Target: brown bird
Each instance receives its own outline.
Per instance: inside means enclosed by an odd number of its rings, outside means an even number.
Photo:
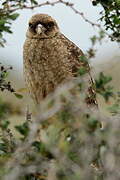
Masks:
[[[89,73],[90,69],[88,62],[85,62],[81,60],[80,59],[81,56],[84,56],[83,52],[72,42],[63,35],[60,31],[56,21],[50,16],[46,14],[37,14],[33,16],[32,17],[29,22],[29,26],[27,31],[26,38],[24,45],[23,58],[24,56],[24,66],[25,80],[30,93],[32,97],[38,105],[42,99],[46,97],[49,93],[54,91],[57,86],[73,77],[77,77],[78,69],[81,67],[85,67],[88,73]],[[93,82],[90,75],[89,74],[89,78],[90,88],[87,90],[89,91],[87,101],[88,104],[96,104],[95,95],[94,91],[92,88],[92,84]]]

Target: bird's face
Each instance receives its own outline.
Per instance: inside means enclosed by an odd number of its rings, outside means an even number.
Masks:
[[[29,27],[27,32],[27,36],[28,36],[32,38],[49,38],[55,36],[59,31],[59,30],[58,26],[56,22],[52,17],[47,15],[48,14],[37,14],[33,16],[32,17],[29,22]]]

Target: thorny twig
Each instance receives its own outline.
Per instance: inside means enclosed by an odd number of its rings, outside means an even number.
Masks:
[[[81,16],[85,21],[86,22],[90,24],[94,27],[96,27],[100,29],[102,31],[104,31],[107,36],[113,39],[113,36],[112,36],[104,30],[103,29],[100,24],[93,22],[87,18],[86,17],[83,12],[78,11],[74,6],[74,3],[71,3],[67,1],[62,0],[58,0],[53,2],[47,1],[46,2],[31,6],[23,5],[19,6],[21,7],[13,8],[13,9],[9,7],[9,9],[5,10],[0,10],[3,12],[9,11],[10,12],[14,12],[18,10],[25,9],[34,9],[40,7],[46,6],[50,5],[48,6],[53,6],[58,4],[62,4],[68,7],[77,14]]]

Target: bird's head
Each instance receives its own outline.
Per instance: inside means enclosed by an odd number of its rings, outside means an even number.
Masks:
[[[32,38],[49,38],[55,36],[59,31],[58,25],[57,24],[55,20],[50,16],[46,14],[37,14],[33,16],[32,16],[30,20],[28,25],[29,27],[27,32],[27,36],[31,37]]]

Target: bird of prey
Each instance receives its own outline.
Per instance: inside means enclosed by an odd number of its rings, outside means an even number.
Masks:
[[[82,61],[80,57],[84,56],[83,52],[72,42],[61,33],[58,26],[57,22],[50,16],[46,14],[37,14],[32,16],[29,22],[28,29],[26,34],[26,38],[23,49],[24,67],[24,71],[26,84],[31,95],[31,96],[38,105],[49,93],[54,91],[60,84],[66,82],[73,77],[76,77],[78,72],[79,68],[82,67],[86,68],[88,75],[90,71],[90,67],[88,62]],[[87,104],[96,104],[95,92],[92,86],[93,82],[91,76],[89,75],[89,83],[90,85],[88,89],[88,93]]]

